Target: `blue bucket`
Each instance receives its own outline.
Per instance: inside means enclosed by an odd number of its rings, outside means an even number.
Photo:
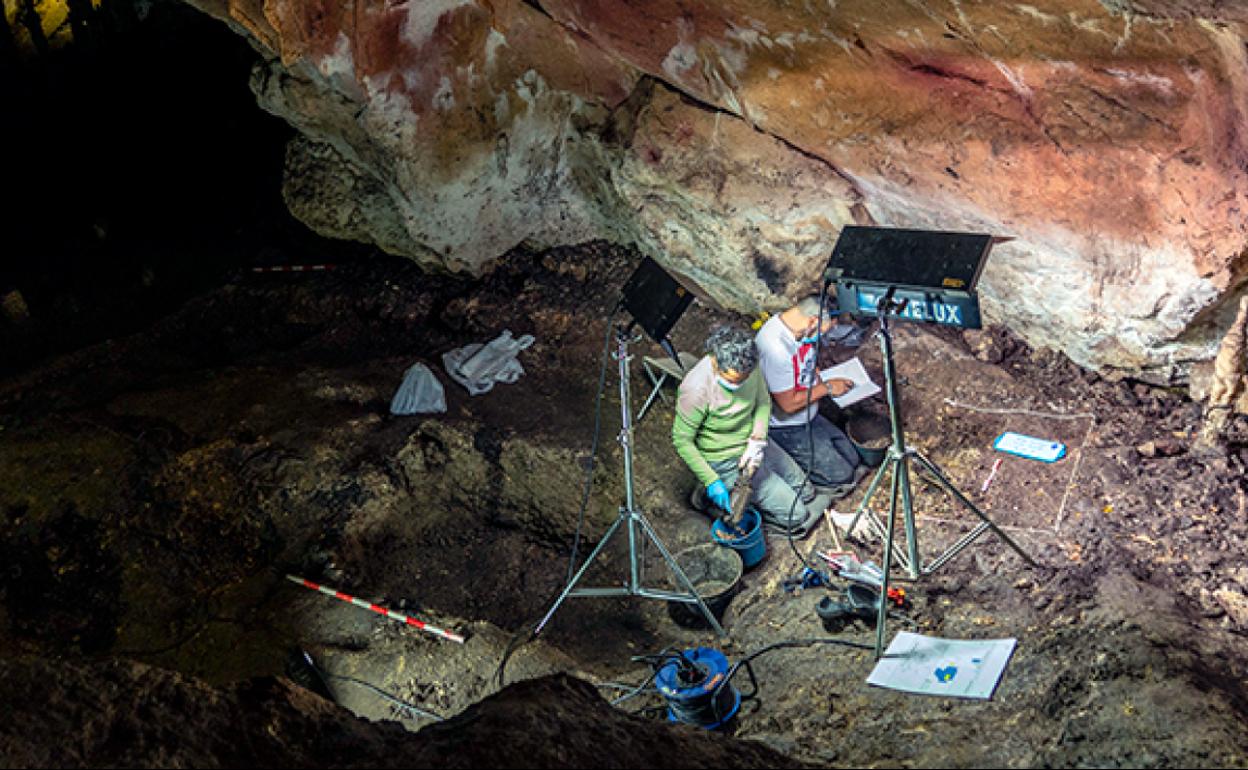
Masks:
[[[738,552],[741,557],[745,569],[749,569],[761,562],[766,553],[766,542],[762,526],[761,518],[753,508],[749,508],[743,515],[739,529],[745,535],[740,535],[726,527],[722,521],[716,520],[713,524],[711,530],[712,539],[719,545],[729,547]]]

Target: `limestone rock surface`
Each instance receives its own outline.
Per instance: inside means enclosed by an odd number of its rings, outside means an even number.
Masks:
[[[1245,3],[1198,0],[1039,0],[1030,3],[876,0],[633,0],[431,0],[422,3],[362,4],[333,0],[191,0],[250,35],[270,57],[252,80],[262,106],[292,122],[304,134],[289,150],[286,195],[292,211],[323,233],[369,241],[435,268],[479,272],[516,243],[575,243],[593,236],[633,243],[704,287],[710,299],[745,312],[775,308],[812,289],[845,223],[989,232],[1006,240],[994,248],[979,285],[985,318],[1102,371],[1166,381],[1184,378],[1192,362],[1211,358],[1244,282],[1248,221],[1248,152],[1242,127],[1248,111]]]

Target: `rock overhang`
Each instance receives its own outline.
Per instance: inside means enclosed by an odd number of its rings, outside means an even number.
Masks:
[[[478,274],[519,242],[550,246],[601,237],[632,244],[700,283],[713,300],[744,312],[778,308],[811,288],[844,224],[987,231],[1013,240],[993,250],[980,285],[985,317],[1095,369],[1167,383],[1184,377],[1191,362],[1213,356],[1222,312],[1243,289],[1248,155],[1240,126],[1248,110],[1248,60],[1239,5],[1058,0],[1032,3],[900,2],[849,0],[822,3],[547,0],[540,2],[458,0],[365,7],[334,0],[207,4],[197,4],[247,30],[270,56],[253,83],[262,106],[292,122],[304,134],[288,157],[286,200],[296,215],[323,233],[372,242],[434,268]]]

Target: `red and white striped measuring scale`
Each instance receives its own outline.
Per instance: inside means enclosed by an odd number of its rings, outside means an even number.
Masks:
[[[332,597],[375,612],[389,618],[406,624],[431,634],[462,644],[466,641],[463,636],[456,634],[428,624],[415,618],[396,612],[376,604],[367,602],[345,593],[287,573],[285,577],[290,581]]]
[[[312,264],[310,265],[290,265],[260,266],[252,267],[250,272],[257,273],[286,272],[329,271],[335,269],[336,265],[332,264]]]

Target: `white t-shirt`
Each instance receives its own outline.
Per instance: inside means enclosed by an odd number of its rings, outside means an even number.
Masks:
[[[793,334],[777,315],[772,317],[760,328],[755,340],[759,358],[759,365],[771,393],[782,392],[798,388],[801,395],[816,382],[815,345],[810,343],[800,344]],[[790,414],[783,412],[774,402],[769,425],[780,427],[806,425],[818,412],[818,400],[812,400],[809,407]]]

